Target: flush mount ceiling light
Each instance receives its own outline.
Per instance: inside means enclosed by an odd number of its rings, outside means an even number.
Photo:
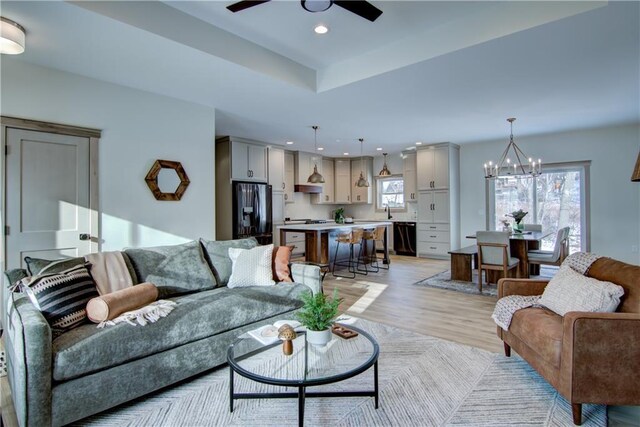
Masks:
[[[369,183],[365,178],[363,174],[363,167],[364,163],[363,152],[363,144],[364,140],[363,138],[359,138],[359,139],[361,146],[361,169],[359,178],[355,184],[356,187],[369,187]]]
[[[287,146],[288,145],[291,145],[295,143],[292,141],[286,141]]]
[[[329,30],[327,26],[320,24],[314,27],[314,33],[322,35],[328,33]]]
[[[384,162],[382,170],[379,172],[379,176],[388,176],[392,175],[389,169],[388,168],[386,160],[388,153],[383,153],[384,158]]]
[[[419,141],[414,144],[418,146],[421,145],[423,144],[421,143],[423,142]]]
[[[11,20],[4,17],[0,17],[0,54],[20,54],[24,52],[25,48],[26,31],[21,25]]]
[[[514,142],[513,133],[513,123],[517,118],[508,118],[507,120],[510,124],[511,131],[510,134],[510,140],[499,161],[494,164],[492,161],[484,164],[485,179],[491,179],[501,177],[515,176],[522,177],[534,177],[540,175],[541,171],[541,160],[534,161],[532,158],[528,158]],[[514,157],[513,163],[508,156],[510,149],[513,153]],[[528,161],[528,163],[523,162]]]
[[[344,152],[343,154],[344,156],[348,156],[350,154],[348,152]]]
[[[384,149],[381,147],[376,148],[377,151],[381,151]]]
[[[318,173],[317,168],[317,161],[314,165],[314,169],[313,172],[308,178],[307,182],[310,183],[324,183],[325,181],[322,175]],[[316,125],[312,126],[312,127],[314,131],[314,146],[316,151],[318,151],[317,142],[317,133],[318,127],[319,126]]]

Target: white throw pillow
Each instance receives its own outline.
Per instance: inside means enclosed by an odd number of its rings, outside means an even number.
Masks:
[[[267,286],[274,285],[272,267],[272,262],[273,244],[270,245],[260,246],[250,249],[234,248],[229,248],[229,256],[232,262],[232,272],[227,286],[230,288],[254,286]]]
[[[614,312],[617,308],[624,293],[624,288],[613,283],[599,280],[585,276],[577,272],[567,265],[563,265],[546,287],[538,303],[562,316],[569,312],[575,311],[584,312]]]

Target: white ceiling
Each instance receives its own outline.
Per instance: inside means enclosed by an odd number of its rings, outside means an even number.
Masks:
[[[358,150],[357,138],[365,137],[365,152],[374,153],[377,145],[393,153],[420,141],[465,143],[508,136],[506,117],[516,116],[515,136],[628,123],[640,122],[640,10],[638,2],[598,3],[567,2],[539,9],[548,2],[372,2],[385,13],[373,24],[335,6],[321,15],[304,12],[297,2],[273,2],[234,14],[225,11],[229,2],[86,2],[2,2],[2,15],[21,23],[28,31],[27,51],[22,56],[3,60],[20,60],[216,107],[216,132],[280,144],[293,139],[293,148],[310,150],[313,146],[312,124],[319,124],[318,140],[327,155],[341,155],[345,148],[356,154]],[[320,17],[332,28],[323,40],[310,31]],[[341,77],[323,85],[332,73]],[[530,6],[529,14],[517,13]]]

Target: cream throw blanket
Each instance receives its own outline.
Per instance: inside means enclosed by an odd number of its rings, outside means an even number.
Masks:
[[[497,325],[506,331],[509,327],[513,316],[518,310],[534,306],[541,307],[538,303],[540,296],[532,296],[510,295],[498,300],[491,317]],[[578,252],[566,258],[562,265],[567,265],[580,274],[586,275],[590,267],[600,256],[590,253]]]
[[[91,263],[90,273],[94,280],[99,294],[104,295],[133,286],[133,282],[129,271],[123,257],[122,253],[117,250],[112,252],[92,253],[85,256],[85,260]]]
[[[175,302],[168,300],[158,300],[150,304],[139,309],[126,312],[111,320],[104,321],[98,324],[97,328],[103,328],[106,326],[113,326],[118,324],[124,322],[134,326],[137,324],[143,326],[147,325],[149,323],[154,323],[166,316],[174,309],[177,304]]]

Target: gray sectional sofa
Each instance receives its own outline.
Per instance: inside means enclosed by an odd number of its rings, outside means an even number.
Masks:
[[[4,291],[6,312],[3,322],[9,381],[20,426],[64,425],[121,404],[225,363],[227,348],[236,337],[247,331],[279,319],[290,318],[301,305],[300,295],[310,289],[315,293],[321,290],[319,267],[295,263],[290,266],[295,283],[281,283],[268,287],[251,287],[230,289],[225,286],[231,272],[231,263],[227,254],[229,246],[250,248],[257,243],[252,239],[221,242],[200,240],[181,245],[125,250],[137,282],[150,281],[158,286],[161,298],[174,300],[178,305],[169,316],[143,327],[124,323],[102,329],[88,323],[64,333],[52,340],[52,331],[42,315],[23,294]],[[9,282],[13,283],[28,273],[24,269],[5,272]]]

